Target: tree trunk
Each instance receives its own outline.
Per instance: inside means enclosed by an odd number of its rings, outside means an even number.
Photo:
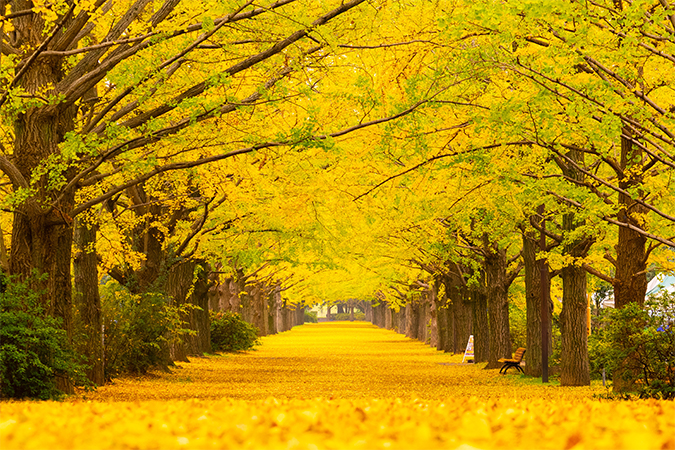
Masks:
[[[418,305],[418,328],[417,339],[422,342],[426,343],[428,338],[428,304],[426,298],[422,295],[420,301]]]
[[[471,291],[473,299],[473,321],[474,325],[473,329],[474,339],[474,359],[476,363],[488,361],[490,350],[490,331],[488,313],[488,303],[487,296],[483,288],[478,288]]]
[[[526,317],[527,328],[526,345],[527,351],[525,355],[526,364],[524,370],[527,375],[537,377],[542,377],[541,319],[541,271],[536,259],[536,253],[538,249],[537,240],[533,232],[523,233],[523,254],[525,273]],[[549,304],[549,321],[548,325],[549,349],[548,355],[552,355],[552,330],[550,317],[552,309]],[[544,287],[550,290],[550,285]]]
[[[34,282],[31,287],[36,291],[46,291],[41,300],[48,314],[60,318],[69,340],[72,338],[73,326],[72,315],[71,250],[73,230],[73,219],[67,215],[74,205],[74,190],[64,192],[50,188],[46,174],[33,185],[35,193],[18,206],[13,216],[13,224],[9,266],[9,272],[24,280],[29,279],[33,272],[50,275],[46,282]],[[30,183],[37,168],[48,168],[52,180],[62,176],[67,183],[73,175],[71,168],[59,173],[59,167],[49,167],[48,157],[62,153],[58,146],[64,141],[65,135],[74,130],[77,108],[73,105],[52,104],[48,107],[38,106],[29,107],[17,115],[14,122],[14,144],[12,160],[26,184]],[[37,58],[27,69],[16,87],[37,98],[44,98],[51,93],[44,88],[57,85],[64,77],[62,57]],[[15,34],[18,40],[16,48],[36,49],[41,43],[46,26],[41,14],[28,14],[14,19],[15,28],[22,31]],[[69,380],[57,375],[57,388],[66,393],[72,393],[73,389]],[[14,190],[24,187],[15,183]],[[51,203],[60,196],[58,205]],[[21,9],[31,9],[28,4]]]
[[[392,310],[387,303],[386,305],[385,303],[385,307],[384,314],[385,312],[384,323],[384,328],[387,329],[393,329],[393,323]]]
[[[445,295],[437,299],[436,317],[437,323],[438,340],[436,348],[440,351],[446,352],[450,351],[448,343],[448,312],[447,295],[448,289],[445,279],[443,284],[446,284],[445,291]]]
[[[430,283],[429,302],[429,345],[435,348],[438,346],[439,338],[437,315],[438,307],[438,287],[437,282],[434,278]]]
[[[455,343],[454,353],[460,353],[465,351],[469,338],[473,333],[473,323],[472,306],[468,289],[462,285],[457,287],[457,304],[455,305],[454,312]]]
[[[405,335],[407,331],[406,308],[405,306],[401,308],[400,307],[397,313],[397,325],[398,327],[397,332],[403,335]]]
[[[561,337],[562,341],[561,356],[561,376],[560,381],[562,386],[590,386],[590,370],[587,337],[587,306],[586,279],[587,275],[585,269],[578,266],[567,266],[562,269],[563,289],[563,305],[560,317],[561,321]]]
[[[95,384],[100,386],[105,383],[101,302],[99,291],[98,262],[95,247],[97,231],[97,227],[78,219],[75,226],[74,237],[74,244],[76,248],[73,263],[74,292],[73,301],[76,312],[76,329],[84,335],[84,342],[79,350],[86,358],[89,367],[86,371],[87,378]]]
[[[510,335],[508,300],[508,293],[509,283],[507,277],[507,262],[506,251],[491,243],[485,237],[485,268],[488,302],[490,337],[490,348],[489,348],[487,369],[501,368],[498,358],[512,358],[512,345]]]
[[[590,385],[590,368],[587,339],[587,273],[579,264],[569,264],[563,267],[561,275],[563,280],[563,304],[560,317],[561,321],[561,385],[574,386]],[[585,257],[591,241],[582,237],[573,239],[568,238],[563,250],[563,254],[576,259]],[[578,221],[574,212],[570,212],[563,215],[563,230],[566,236],[574,235],[577,228],[584,225],[583,221]],[[562,166],[563,172],[567,177],[583,182],[584,174],[572,166]],[[583,166],[583,152],[573,150],[568,153],[569,158]]]
[[[199,271],[195,283],[193,291],[190,297],[192,303],[200,308],[193,310],[192,318],[197,335],[195,339],[196,350],[196,354],[200,355],[212,352],[211,341],[211,325],[209,311],[209,292],[211,285],[209,277],[208,278],[210,268],[204,260],[198,263],[202,265],[203,270]]]
[[[175,337],[171,340],[170,349],[171,358],[175,361],[188,361],[188,356],[202,356],[204,352],[211,352],[210,335],[210,319],[208,313],[208,292],[209,288],[208,271],[205,263],[194,260],[185,260],[173,265],[169,270],[166,283],[166,291],[175,306],[189,305],[188,310],[181,315],[185,328],[194,331],[195,335],[187,335],[179,338]],[[195,271],[198,265],[205,267],[198,272],[196,280],[193,280]]]
[[[412,339],[418,339],[419,320],[418,305],[411,298],[406,305],[406,336]]]

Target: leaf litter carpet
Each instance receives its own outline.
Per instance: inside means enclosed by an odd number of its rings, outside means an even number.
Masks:
[[[252,352],[192,358],[190,363],[181,363],[170,373],[153,373],[143,377],[122,378],[93,392],[82,392],[63,402],[0,402],[0,449],[348,449],[515,449],[675,449],[675,404],[671,401],[644,400],[619,402],[593,398],[606,390],[595,382],[592,387],[564,387],[515,374],[499,375],[497,370],[483,370],[481,365],[461,364],[462,355],[443,354],[421,343],[364,322],[335,322],[303,325],[288,332],[263,338],[263,344]]]

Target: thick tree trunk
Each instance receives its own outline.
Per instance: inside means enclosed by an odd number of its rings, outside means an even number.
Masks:
[[[438,307],[438,288],[436,280],[432,280],[430,283],[431,288],[428,294],[429,298],[429,345],[436,348],[438,346],[439,338],[437,315]]]
[[[184,323],[184,327],[195,332],[195,334],[183,336],[179,338],[175,337],[171,340],[170,349],[171,358],[175,361],[188,361],[188,356],[201,356],[205,352],[211,351],[210,336],[210,321],[208,313],[208,291],[209,285],[207,276],[208,270],[201,270],[193,284],[194,271],[199,262],[194,260],[187,260],[174,264],[169,270],[166,283],[166,291],[175,306],[189,305],[188,310],[180,316]]]
[[[394,309],[390,309],[391,317],[392,330],[398,333],[400,333],[400,324],[399,326],[400,320],[400,316],[399,311],[398,311]]]
[[[563,290],[563,304],[560,317],[561,321],[561,385],[574,386],[590,385],[590,368],[587,339],[587,273],[579,264],[570,264],[562,268]],[[586,256],[590,243],[588,239],[582,237],[574,239],[568,238],[563,250],[564,255],[574,258],[582,258]],[[570,212],[562,216],[563,230],[566,236],[574,235],[578,227],[582,226],[583,222],[578,221],[574,213]],[[585,175],[572,166],[563,166],[563,171],[566,176],[579,181],[583,181]],[[583,166],[583,153],[579,151],[571,151],[567,156]]]
[[[198,273],[190,300],[190,301],[199,308],[194,310],[191,319],[197,334],[194,340],[195,350],[195,355],[200,355],[212,352],[211,343],[211,334],[210,336],[211,325],[209,313],[209,298],[208,294],[211,284],[208,275],[210,267],[204,262],[201,262],[203,270]]]
[[[173,305],[179,307],[189,303],[188,299],[188,295],[192,285],[195,262],[188,260],[174,265],[169,271],[166,283],[166,291],[171,299]],[[191,336],[172,336],[170,342],[170,356],[173,361],[180,361],[189,362],[188,355],[192,351]],[[185,321],[184,328],[190,328],[190,312],[181,314],[181,320]]]
[[[482,287],[470,291],[473,298],[473,321],[474,325],[473,329],[474,341],[474,358],[476,363],[488,361],[490,350],[490,331],[488,313],[488,304],[487,295]]]
[[[618,236],[615,279],[614,288],[615,308],[621,308],[631,303],[636,303],[643,307],[647,287],[646,270],[647,257],[645,248],[646,244],[646,238],[635,230],[620,226]],[[642,161],[642,151],[639,146],[634,146],[630,140],[621,137],[621,166],[627,175],[619,180],[619,187],[624,190],[632,190],[642,184],[641,171],[630,170]],[[640,216],[649,213],[647,209],[628,196],[620,193],[619,198],[620,209],[617,219],[621,222],[626,223],[644,230],[644,223]],[[624,130],[624,134],[630,134],[630,130]]]
[[[473,321],[472,306],[468,289],[463,285],[458,287],[457,303],[454,309],[455,339],[455,344],[454,353],[460,353],[465,351],[469,338],[473,333]]]
[[[411,299],[406,305],[406,336],[412,339],[418,339],[419,319],[419,307],[417,303]]]
[[[73,261],[74,294],[73,301],[76,312],[76,329],[84,335],[84,342],[79,350],[86,358],[89,367],[86,371],[87,378],[95,384],[100,386],[105,383],[101,302],[99,291],[98,262],[95,248],[97,229],[95,225],[88,224],[78,219],[75,226],[74,239],[75,253]]]
[[[428,338],[428,303],[427,299],[422,295],[420,301],[418,308],[418,330],[417,339],[422,342],[426,343]]]
[[[447,295],[448,289],[446,284],[445,292],[446,294],[437,299],[437,306],[436,315],[438,335],[437,350],[445,352],[449,352],[448,331],[448,306]]]
[[[536,259],[536,253],[538,250],[537,240],[533,232],[523,233],[523,254],[525,273],[526,317],[527,328],[526,347],[527,351],[525,355],[526,364],[524,370],[527,375],[537,377],[542,377],[542,355],[541,332],[541,271]],[[552,322],[550,316],[552,312],[551,304],[549,307],[549,320],[548,324],[549,350],[548,355],[552,354],[551,326]],[[550,284],[545,287],[550,290]]]
[[[47,175],[43,175],[34,186],[36,194],[18,205],[14,214],[9,266],[10,274],[17,275],[22,279],[29,279],[33,271],[50,276],[45,283],[32,283],[34,291],[44,291],[43,304],[48,313],[62,320],[62,326],[71,340],[73,329],[72,312],[71,249],[73,229],[73,219],[68,216],[74,205],[74,191],[64,192],[52,190],[48,184]],[[35,169],[48,167],[48,157],[61,154],[59,146],[64,140],[65,135],[75,129],[76,106],[52,104],[47,107],[40,106],[30,107],[16,116],[14,123],[14,144],[12,161],[27,184],[33,179]],[[61,81],[64,75],[62,57],[37,58],[20,79],[17,88],[23,89],[27,95],[35,94],[35,98],[44,98],[51,93],[45,90]],[[42,41],[45,24],[41,14],[30,14],[14,18],[18,41],[17,48],[36,49]],[[71,168],[62,173],[57,173],[58,167],[50,168],[49,178],[56,179],[62,175],[67,183],[72,176]],[[66,393],[73,391],[70,381],[57,375],[57,388]],[[60,197],[58,204],[51,204],[56,197]],[[20,9],[31,9],[31,4],[25,5]],[[15,191],[24,186],[14,184]]]
[[[281,302],[281,288],[279,285],[275,285],[273,290],[270,293],[268,299],[268,309],[269,313],[268,318],[269,323],[268,328],[268,334],[275,334],[279,332],[278,326],[279,320],[280,309],[278,306]]]
[[[384,314],[385,312],[384,323],[384,328],[387,329],[393,329],[393,323],[392,310],[387,303],[386,305],[385,303],[385,309]]]
[[[258,329],[258,336],[266,336],[268,333],[268,323],[267,299],[264,286],[257,283],[249,289],[250,309],[250,323]]]
[[[507,262],[506,251],[493,244],[488,244],[486,239],[484,248],[485,254],[485,268],[488,302],[490,337],[490,344],[487,368],[492,369],[501,367],[498,358],[512,358],[512,344],[510,334],[508,299],[508,292],[509,284],[507,274]]]
[[[562,341],[561,356],[561,374],[560,381],[562,386],[585,386],[590,385],[590,371],[587,336],[587,304],[586,279],[587,275],[585,269],[577,266],[567,266],[562,269],[563,289],[563,305],[561,315],[561,337]]]

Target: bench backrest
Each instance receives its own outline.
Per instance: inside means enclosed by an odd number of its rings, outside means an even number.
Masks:
[[[514,358],[514,360],[518,361],[518,362],[522,361],[522,359],[526,350],[525,348],[518,348],[516,351]]]

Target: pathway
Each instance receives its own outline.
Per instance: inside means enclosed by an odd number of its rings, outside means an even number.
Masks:
[[[342,323],[307,324],[282,334],[263,338],[263,345],[254,352],[192,359],[169,374],[117,379],[115,383],[64,402],[0,402],[0,449],[13,449],[347,449],[431,449],[435,448],[536,449],[592,448],[597,449],[675,449],[675,404],[670,401],[609,402],[592,399],[592,392],[602,392],[602,388],[565,388],[516,375],[500,376],[497,370],[484,370],[471,364],[460,364],[461,356],[444,354],[398,334],[363,323]]]

